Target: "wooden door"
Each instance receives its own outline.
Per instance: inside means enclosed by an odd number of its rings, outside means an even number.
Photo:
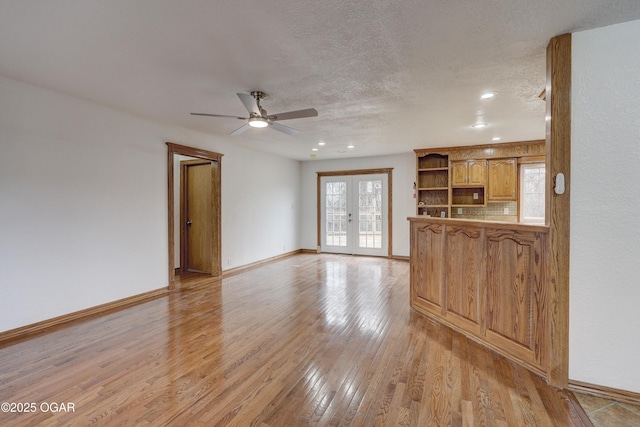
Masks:
[[[437,224],[427,224],[411,223],[411,230],[411,291],[411,305],[439,315],[443,315],[444,303],[444,265],[443,261],[445,253],[444,226]]]
[[[467,179],[468,175],[467,162],[465,161],[455,161],[451,163],[451,186],[463,186],[467,185]]]
[[[183,194],[182,205],[182,242],[181,271],[199,272],[213,274],[213,241],[212,236],[213,228],[212,181],[213,176],[212,161],[194,160],[181,162]]]
[[[516,187],[517,189],[517,164],[515,158],[507,159],[489,160],[489,174],[488,197],[488,201],[513,201],[517,200]]]
[[[544,358],[546,353],[544,327],[544,321],[548,308],[543,262],[545,257],[543,236],[535,232],[504,230],[487,230],[488,246],[487,309],[487,328],[486,335],[487,341],[504,349],[522,360],[544,366]]]
[[[467,167],[468,173],[468,184],[473,185],[484,186],[486,177],[486,160],[470,160]]]
[[[481,229],[473,227],[464,227],[446,226],[447,239],[446,250],[446,319],[452,323],[480,335],[481,330],[485,300],[486,273],[485,240]]]

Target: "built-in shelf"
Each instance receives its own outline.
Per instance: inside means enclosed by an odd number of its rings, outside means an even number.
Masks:
[[[417,211],[417,215],[427,215],[437,217],[450,217],[449,184],[449,162],[448,155],[433,153],[423,154],[417,153],[417,169],[416,181],[417,191],[416,195]]]
[[[433,168],[422,168],[418,169],[418,172],[431,171],[448,171],[449,168],[447,167],[437,167]]]
[[[451,201],[452,207],[469,207],[486,206],[485,189],[484,187],[466,187],[462,188],[452,188]]]

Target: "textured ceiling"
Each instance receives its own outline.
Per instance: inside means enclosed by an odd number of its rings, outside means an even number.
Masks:
[[[544,138],[545,103],[537,97],[545,86],[545,50],[550,37],[640,18],[639,0],[427,0],[315,1],[293,0],[266,1],[232,0],[55,0],[0,1],[0,74],[165,123],[205,132],[239,145],[307,161],[320,140],[327,143],[316,152],[318,159],[405,153],[415,148],[490,143],[493,136],[500,136],[502,142]],[[252,129],[236,137],[227,135],[242,124],[239,120],[190,116],[190,111],[244,116],[247,112],[234,93],[261,90],[269,94],[262,104],[270,113],[314,107],[320,112],[318,117],[282,122],[301,131],[294,137],[269,129]],[[493,100],[478,99],[486,90],[497,93]],[[481,130],[470,128],[478,120],[490,124]]]

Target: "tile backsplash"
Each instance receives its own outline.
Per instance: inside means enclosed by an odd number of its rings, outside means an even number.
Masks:
[[[518,218],[517,206],[517,202],[488,202],[486,207],[461,207],[463,208],[452,207],[451,212],[452,218],[462,218],[484,220],[493,220],[517,222]],[[458,213],[460,208],[461,213]]]

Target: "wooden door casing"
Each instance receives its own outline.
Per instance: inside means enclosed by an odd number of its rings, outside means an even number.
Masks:
[[[392,245],[393,239],[392,226],[393,222],[392,207],[393,194],[392,189],[392,172],[393,168],[380,168],[378,169],[370,169],[348,170],[335,171],[317,172],[317,176],[316,181],[317,185],[316,198],[316,215],[317,249],[321,251],[322,243],[322,203],[321,198],[323,177],[357,175],[387,174],[387,188],[386,195],[387,201],[386,218],[387,228],[386,232],[387,252],[387,257],[392,258]]]
[[[183,145],[167,142],[167,199],[168,265],[169,289],[173,291],[181,289],[182,283],[176,276],[182,264],[176,265],[180,254],[176,254],[176,245],[180,245],[181,236],[176,236],[176,228],[181,232],[177,234],[182,235],[180,212],[181,197],[180,188],[176,188],[176,179],[179,175],[182,183],[181,171],[176,156],[186,156],[196,159],[211,160],[212,172],[211,201],[212,205],[212,229],[211,233],[212,249],[212,277],[219,277],[222,273],[222,255],[221,232],[222,228],[221,219],[222,215],[221,186],[222,159],[223,154]]]

